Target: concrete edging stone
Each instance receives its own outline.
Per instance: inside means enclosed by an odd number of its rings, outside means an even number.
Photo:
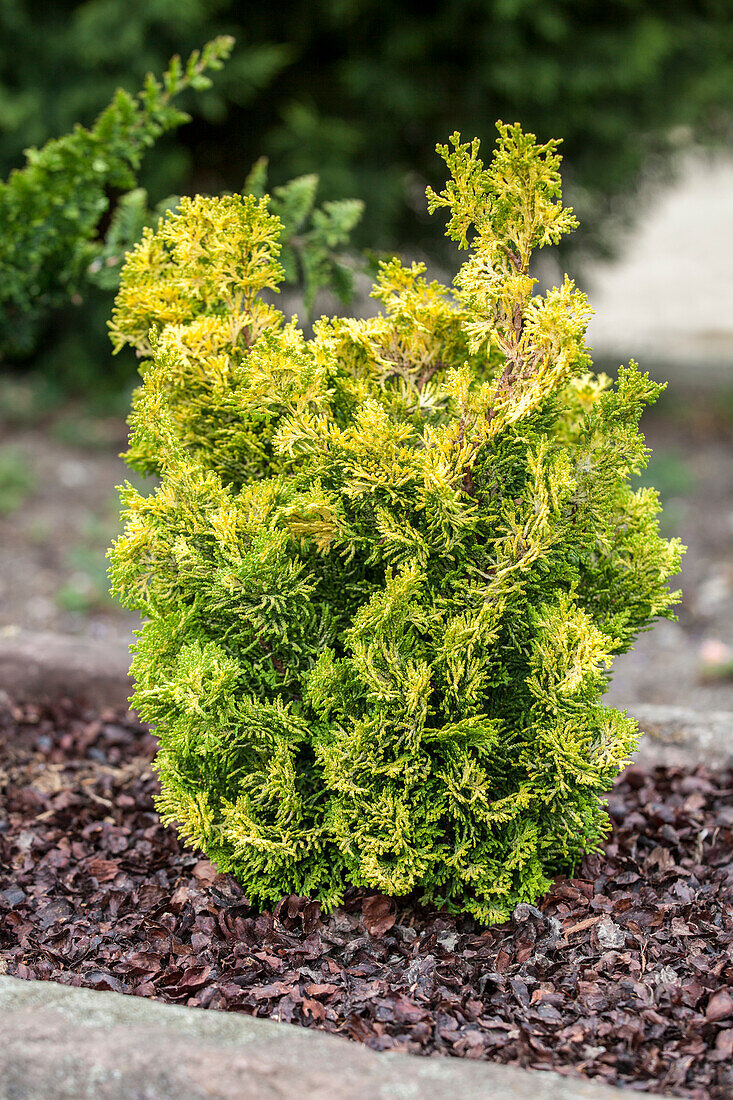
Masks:
[[[652,704],[634,704],[629,707],[630,712],[638,719],[643,736],[636,758],[639,763],[654,765],[694,765],[700,762],[711,768],[724,767],[733,763],[733,712],[723,711],[698,711],[680,706]]]
[[[378,1053],[346,1039],[286,1024],[230,1013],[162,1004],[144,998],[0,976],[0,1015],[3,1021],[0,1048],[0,1100],[292,1100],[495,1100],[620,1100],[626,1093],[585,1079],[448,1057],[425,1058],[396,1053]]]
[[[33,632],[7,627],[0,631],[0,690],[17,702],[34,702],[63,697],[76,698],[100,707],[127,707],[132,688],[129,670],[131,659],[129,648],[131,642],[118,637],[97,639],[49,632]]]

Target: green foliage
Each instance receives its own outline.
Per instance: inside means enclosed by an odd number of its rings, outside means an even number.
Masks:
[[[302,286],[305,309],[310,313],[319,290],[326,289],[333,291],[345,305],[350,302],[354,291],[353,269],[345,262],[341,250],[349,244],[350,235],[363,216],[364,203],[354,198],[325,202],[321,208],[314,207],[320,178],[313,173],[291,180],[285,185],[274,188],[270,201],[270,210],[278,217],[282,227],[280,260],[286,283]],[[267,184],[267,160],[261,157],[248,176],[244,190],[258,197],[264,197]]]
[[[315,204],[319,181],[315,174],[292,179],[283,186],[276,187],[270,200],[270,209],[279,218],[280,258],[285,283],[301,289],[305,307],[310,315],[318,292],[325,289],[335,293],[345,305],[351,300],[354,288],[354,258],[346,252],[352,231],[363,215],[363,203],[355,199],[326,202],[318,209]],[[178,196],[170,196],[158,203],[154,210],[149,209],[147,192],[143,189],[135,189],[122,197],[111,220],[102,251],[92,266],[91,278],[100,288],[117,290],[119,283],[119,274],[127,252],[135,246],[147,229],[155,230],[165,214],[174,211],[181,201]],[[267,160],[261,157],[247,176],[243,194],[264,198],[267,181]]]
[[[211,87],[205,71],[221,68],[231,49],[232,40],[223,36],[192,54],[184,68],[175,56],[161,84],[150,75],[136,100],[121,89],[90,131],[77,125],[70,135],[48,142],[41,150],[26,150],[27,165],[0,184],[0,358],[25,357],[34,350],[55,309],[88,303],[85,320],[74,319],[82,331],[81,346],[62,339],[60,350],[43,360],[46,372],[78,389],[86,389],[85,366],[92,347],[92,379],[105,352],[94,354],[94,338],[82,330],[111,292],[117,291],[123,258],[147,229],[155,230],[162,217],[180,203],[177,196],[169,196],[150,208],[147,189],[135,186],[143,154],[161,134],[189,119],[171,103],[189,87],[199,92]],[[354,261],[345,251],[351,232],[361,217],[364,205],[357,200],[332,201],[315,208],[319,177],[309,174],[274,189],[273,209],[279,216],[285,280],[300,287],[309,313],[320,290],[328,288],[348,303],[353,292]],[[259,159],[244,188],[261,197],[266,185],[266,159]],[[110,210],[111,194],[122,191],[113,208],[104,238],[100,238],[100,225]],[[72,369],[63,362],[72,359]]]
[[[141,238],[146,228],[155,228],[163,215],[180,201],[174,196],[166,197],[151,209],[147,189],[135,188],[120,197],[110,218],[109,225],[100,249],[87,270],[89,282],[104,291],[116,292],[119,288],[119,277],[125,255]]]
[[[96,238],[99,222],[108,209],[110,189],[127,190],[133,188],[144,152],[164,133],[184,123],[189,117],[172,105],[175,98],[188,87],[199,90],[210,86],[206,71],[220,68],[233,43],[229,38],[219,38],[191,55],[185,67],[175,56],[160,83],[150,74],[137,98],[120,89],[90,130],[77,125],[69,135],[47,143],[42,149],[26,149],[27,164],[0,184],[0,356],[26,354],[34,345],[39,328],[51,310],[71,301],[85,287],[88,269],[101,247]]]
[[[679,0],[674,4],[621,0],[582,6],[575,0],[505,0],[492,4],[458,0],[417,8],[381,0],[287,0],[269,7],[226,0],[151,0],[133,5],[124,0],[3,0],[0,13],[0,178],[20,164],[23,150],[65,133],[79,120],[87,127],[118,86],[134,88],[151,71],[160,73],[173,52],[184,56],[200,43],[221,34],[233,34],[240,45],[212,87],[196,94],[196,122],[175,134],[169,133],[147,153],[138,178],[155,211],[160,197],[177,193],[238,191],[251,164],[264,152],[272,165],[271,189],[291,178],[319,173],[321,198],[328,202],[350,194],[364,199],[370,224],[355,228],[354,245],[431,254],[447,265],[455,262],[450,248],[443,250],[439,227],[424,216],[424,183],[436,180],[432,136],[460,129],[487,135],[496,117],[512,117],[537,134],[564,133],[566,186],[583,228],[563,241],[564,250],[609,249],[630,212],[647,165],[656,178],[684,143],[729,135],[733,97],[733,25],[726,0]],[[132,356],[109,360],[103,332],[112,293],[88,285],[80,305],[63,304],[44,324],[30,367],[78,393],[125,386],[135,372]],[[110,269],[96,272],[95,283],[116,284],[120,251],[109,249]],[[187,92],[182,103],[190,111],[193,93]]]
[[[12,446],[3,446],[0,450],[0,517],[15,511],[20,507],[34,489],[36,480],[33,470],[29,465],[28,458]]]
[[[3,0],[0,11],[0,177],[9,174],[29,145],[40,146],[79,123],[89,126],[104,103],[111,99],[118,87],[141,85],[148,72],[162,72],[173,53],[187,56],[201,43],[232,33],[245,48],[238,49],[212,87],[196,91],[197,111],[211,123],[221,122],[228,108],[249,103],[293,56],[288,46],[265,41],[259,45],[237,36],[236,21],[226,17],[233,0],[148,0],[145,4],[121,0],[56,0],[51,4],[40,4],[35,0]],[[185,145],[175,139],[158,144],[152,156],[146,159],[144,186],[158,194],[164,195],[177,188],[190,171],[193,160]],[[255,154],[244,154],[242,164],[250,164]],[[186,107],[194,100],[189,94]]]
[[[601,703],[612,658],[676,602],[665,583],[678,569],[681,545],[659,538],[656,493],[629,485],[648,459],[638,418],[661,389],[631,363],[616,380],[594,374],[585,340],[589,304],[571,282],[537,296],[529,269],[531,253],[574,227],[572,212],[562,206],[556,142],[540,145],[519,127],[499,125],[499,145],[488,169],[456,134],[443,152],[452,178],[430,205],[449,209],[449,231],[469,252],[452,289],[425,279],[423,266],[383,262],[374,292],[382,310],[372,319],[319,319],[309,340],[260,295],[282,276],[279,222],[264,198],[191,199],[149,232],[127,260],[113,322],[114,341],[131,343],[143,357],[143,382],[134,400],[129,462],[161,478],[147,497],[128,484],[122,491],[125,530],[111,550],[113,590],[144,617],[134,656],[135,706],[158,733],[161,814],[263,902],[290,892],[317,895],[326,907],[338,903],[348,885],[421,896],[495,922],[548,888],[553,874],[570,868],[609,828],[602,798],[637,742],[636,723]]]

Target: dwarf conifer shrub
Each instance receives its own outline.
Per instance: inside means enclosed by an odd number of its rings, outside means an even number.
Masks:
[[[161,478],[151,495],[123,489],[125,531],[111,551],[113,585],[123,602],[144,615],[133,664],[136,707],[158,732],[159,812],[262,902],[293,892],[314,895],[333,907],[350,884],[463,908],[485,922],[501,920],[521,901],[532,901],[604,835],[609,825],[602,798],[637,742],[636,723],[601,703],[611,659],[676,601],[665,584],[678,567],[682,546],[659,538],[657,494],[630,484],[648,456],[637,423],[661,389],[631,363],[616,380],[594,374],[584,335],[591,310],[571,280],[539,296],[529,269],[533,250],[558,241],[576,222],[561,202],[558,145],[501,124],[492,164],[482,165],[477,141],[440,148],[451,174],[442,194],[429,193],[429,207],[447,209],[449,235],[469,252],[452,289],[426,280],[422,266],[384,262],[374,292],[382,311],[371,319],[320,319],[310,340],[261,296],[280,281],[279,226],[264,197],[187,198],[128,255],[112,326],[114,341],[134,345],[145,360],[131,420],[130,463]]]

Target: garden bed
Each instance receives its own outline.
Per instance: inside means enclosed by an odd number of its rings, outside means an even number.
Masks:
[[[595,1077],[607,1083],[701,1099],[728,1097],[733,1089],[733,772],[631,767],[618,782],[608,802],[615,829],[602,855],[588,857],[573,880],[560,879],[539,909],[520,905],[510,923],[486,930],[469,920],[357,893],[328,918],[309,900],[289,897],[268,913],[251,908],[236,882],[181,846],[172,830],[161,827],[151,801],[157,785],[149,765],[156,742],[127,715],[9,704],[0,710],[0,969],[11,975],[123,992],[180,1004],[242,1012],[341,1033],[376,1049],[454,1055]]]

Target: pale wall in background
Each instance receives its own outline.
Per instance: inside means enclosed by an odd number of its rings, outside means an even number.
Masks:
[[[584,282],[595,312],[588,338],[596,357],[624,360],[634,355],[643,367],[664,364],[675,378],[688,369],[706,381],[733,384],[733,158],[696,157],[688,157],[674,185],[649,198],[639,213],[636,228],[615,262],[591,267]]]

